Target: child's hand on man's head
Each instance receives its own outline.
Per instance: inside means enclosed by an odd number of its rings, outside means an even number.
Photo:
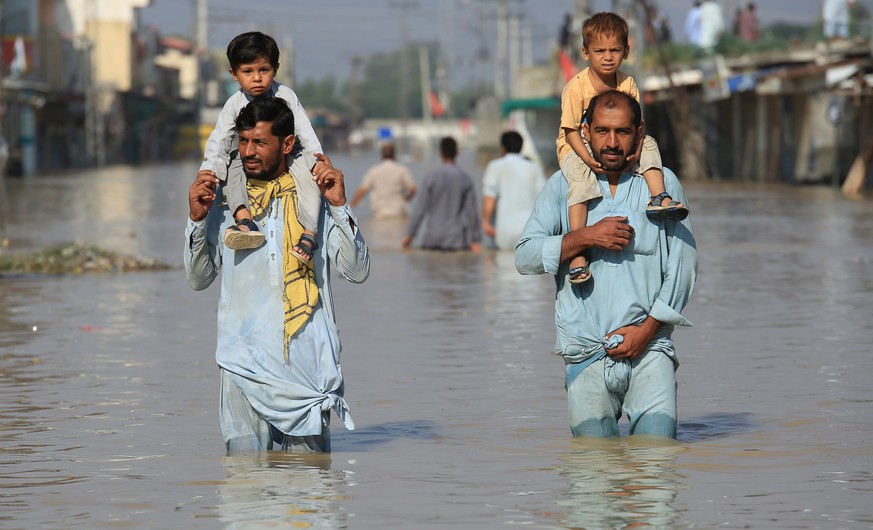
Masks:
[[[584,163],[590,167],[593,171],[598,172],[603,170],[603,168],[599,162],[586,150],[581,157]]]
[[[643,147],[643,142],[642,138],[637,142],[637,146],[635,152],[631,155],[627,157],[629,165],[633,165],[635,163],[640,160]]]

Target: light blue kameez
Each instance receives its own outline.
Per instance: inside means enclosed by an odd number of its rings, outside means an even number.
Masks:
[[[626,216],[636,232],[625,250],[615,252],[592,247],[587,251],[593,279],[576,286],[567,281],[567,262],[560,262],[562,237],[570,230],[566,204],[567,181],[559,171],[548,180],[526,225],[516,249],[516,266],[521,274],[555,274],[557,292],[555,306],[557,335],[555,350],[566,362],[568,392],[573,391],[576,377],[594,363],[612,378],[616,370],[605,356],[604,348],[607,334],[624,326],[642,323],[648,315],[663,323],[644,356],[662,354],[678,365],[671,337],[674,326],[691,326],[690,322],[680,313],[691,296],[697,273],[697,252],[690,219],[657,223],[649,220],[644,212],[650,194],[644,179],[627,173],[621,176],[613,198],[605,174],[597,177],[604,197],[589,202],[588,224],[592,225],[605,217],[616,215]],[[604,420],[595,416],[616,408],[607,406],[598,408],[589,401],[575,399],[569,395],[571,423],[575,433],[578,418]],[[674,173],[664,167],[666,190],[675,199],[687,205],[688,201]],[[640,395],[660,393],[637,384],[633,386]],[[633,373],[635,363],[625,363],[617,371]],[[612,393],[624,400],[630,386],[625,385],[623,390]],[[671,386],[675,397],[675,381],[662,383]],[[592,407],[587,411],[574,409]]]
[[[196,291],[207,288],[222,270],[221,287],[218,311],[216,361],[243,393],[256,413],[285,434],[301,437],[321,435],[324,425],[322,412],[333,409],[349,430],[355,427],[344,398],[344,386],[340,363],[341,346],[335,321],[329,274],[330,263],[348,280],[355,283],[362,283],[369,275],[369,253],[349,206],[333,207],[324,201],[318,229],[319,246],[314,255],[315,277],[319,292],[319,301],[312,317],[290,340],[287,362],[283,350],[282,259],[295,259],[282,248],[285,224],[282,218],[281,199],[273,199],[266,215],[255,221],[267,239],[258,249],[231,251],[223,245],[221,236],[233,220],[226,206],[220,205],[220,196],[206,220],[187,223],[184,262],[189,283]],[[221,421],[225,442],[241,433],[230,432],[238,429],[230,422]]]

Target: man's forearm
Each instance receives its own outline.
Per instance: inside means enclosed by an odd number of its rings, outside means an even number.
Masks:
[[[590,233],[590,227],[585,227],[569,232],[563,236],[561,244],[561,262],[566,261],[578,255],[583,251],[594,246],[594,240]]]

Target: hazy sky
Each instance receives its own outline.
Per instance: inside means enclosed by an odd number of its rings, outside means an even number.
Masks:
[[[457,79],[473,75],[481,65],[476,59],[477,51],[484,48],[493,54],[495,49],[495,0],[257,0],[246,2],[235,0],[209,0],[208,35],[210,47],[223,50],[230,39],[241,32],[257,29],[273,35],[282,47],[293,43],[295,70],[298,80],[310,78],[321,79],[331,74],[344,79],[351,72],[351,61],[354,56],[397,50],[404,39],[403,13],[406,12],[406,34],[409,42],[440,42],[453,56]],[[509,0],[510,9],[523,15],[523,25],[531,30],[534,60],[547,57],[550,44],[555,40],[564,14],[575,7],[575,0]],[[143,10],[143,22],[158,27],[163,34],[193,35],[196,0],[152,0],[152,6]],[[805,24],[812,23],[820,17],[821,0],[758,0],[756,4],[763,26],[778,20]],[[657,0],[657,4],[671,22],[674,38],[681,38],[681,28],[691,0]],[[720,0],[728,24],[732,22],[734,10],[746,0]],[[592,11],[611,9],[612,0],[588,0]],[[283,64],[288,65],[288,58],[283,58]]]

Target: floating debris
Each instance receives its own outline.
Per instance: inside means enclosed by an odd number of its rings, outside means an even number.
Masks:
[[[76,242],[52,247],[30,253],[0,254],[0,275],[17,274],[47,274],[51,275],[64,274],[109,273],[169,270],[177,267],[153,258],[144,258],[125,255]]]

